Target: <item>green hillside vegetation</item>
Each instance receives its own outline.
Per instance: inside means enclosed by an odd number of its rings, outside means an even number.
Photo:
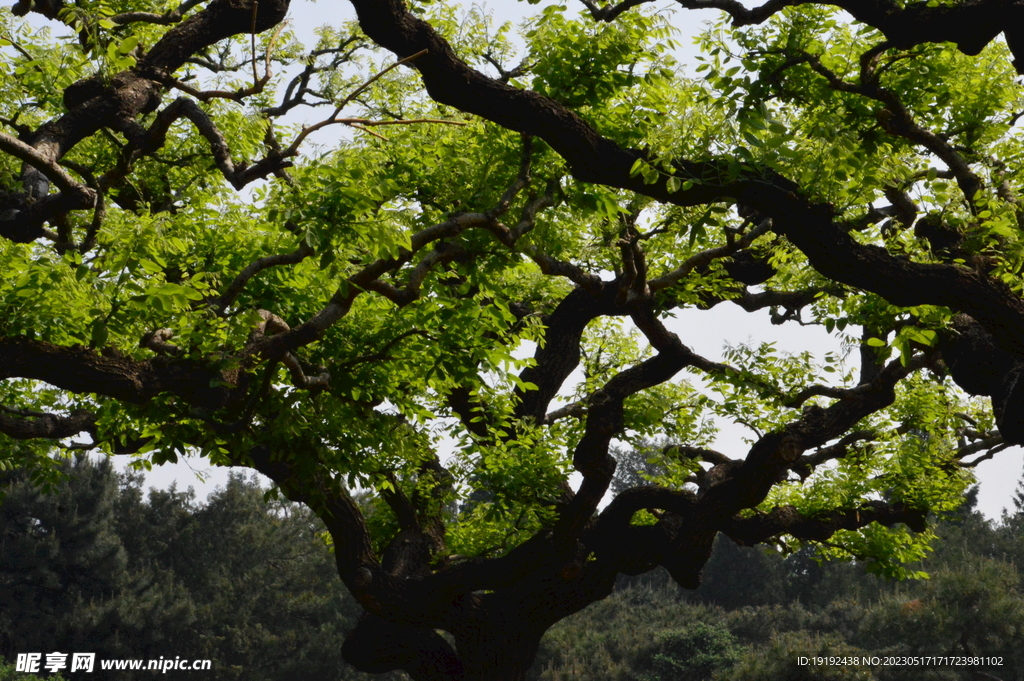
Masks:
[[[46,495],[19,474],[5,473],[0,494],[0,604],[0,654],[12,663],[19,652],[95,652],[98,659],[150,659],[182,657],[213,660],[215,672],[160,674],[166,678],[243,679],[250,681],[313,679],[328,681],[369,678],[341,663],[341,642],[360,612],[338,579],[322,525],[302,506],[267,499],[257,483],[238,475],[200,504],[190,491],[150,489],[145,495],[138,474],[117,475],[106,460],[98,464],[82,458],[67,466],[68,478]],[[132,679],[128,672],[107,672],[103,679]]]

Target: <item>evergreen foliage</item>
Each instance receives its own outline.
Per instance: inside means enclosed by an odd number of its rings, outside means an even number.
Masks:
[[[95,652],[98,659],[148,659],[184,657],[215,661],[214,678],[257,680],[323,679],[340,681],[366,677],[341,662],[341,648],[346,632],[353,627],[361,612],[338,580],[322,523],[307,509],[286,501],[267,500],[258,483],[236,474],[204,504],[197,504],[191,491],[152,489],[144,495],[139,474],[115,475],[108,461],[82,457],[58,468],[67,478],[44,495],[23,474],[5,473],[0,488],[5,495],[0,512],[0,638],[4,643],[3,656],[12,660],[18,652]],[[105,672],[110,679],[133,679],[129,672]],[[195,678],[197,674],[169,671],[166,678]]]

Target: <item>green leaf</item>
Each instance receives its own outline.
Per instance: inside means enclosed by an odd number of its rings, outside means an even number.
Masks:
[[[105,346],[108,339],[108,327],[102,320],[97,320],[92,323],[90,338],[90,347],[97,348]]]
[[[135,49],[139,42],[139,37],[133,34],[121,41],[118,47],[118,52],[125,56],[130,53]]]

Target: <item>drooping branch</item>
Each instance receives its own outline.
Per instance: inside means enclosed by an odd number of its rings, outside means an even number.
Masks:
[[[676,0],[683,8],[696,10],[717,9],[726,12],[736,27],[760,24],[787,7],[809,4],[827,4],[848,11],[855,19],[879,30],[897,47],[906,49],[924,43],[954,42],[964,54],[976,55],[1003,31],[1019,72],[1024,72],[1024,45],[1017,29],[1021,11],[1020,3],[1013,0],[973,0],[969,2],[936,5],[924,2],[902,3],[891,0],[831,0],[826,3],[815,3],[811,0],[769,0],[760,6],[749,7],[736,0]],[[611,21],[628,9],[643,4],[644,0],[626,0],[618,4],[599,7],[590,0],[582,0],[596,21]]]

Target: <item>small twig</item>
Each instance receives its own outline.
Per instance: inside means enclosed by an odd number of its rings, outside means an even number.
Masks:
[[[369,86],[389,72],[401,65],[409,63],[427,54],[430,50],[424,49],[408,57],[402,59],[387,67],[370,78],[357,88],[339,105],[339,109],[343,108],[353,101],[357,96],[366,90]]]

